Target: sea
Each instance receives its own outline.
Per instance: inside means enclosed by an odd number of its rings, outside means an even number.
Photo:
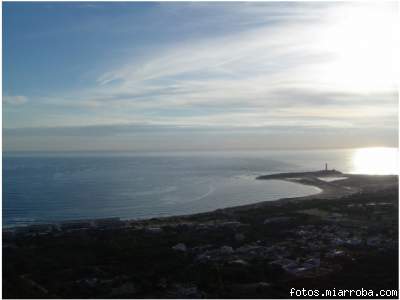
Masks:
[[[124,152],[25,152],[3,153],[3,181],[2,222],[5,227],[90,218],[120,217],[122,219],[138,219],[205,212],[221,208],[291,197],[310,195],[321,191],[315,187],[276,180],[255,180],[258,175],[286,172],[309,171],[323,169],[328,162],[328,167],[345,172],[354,172],[353,159],[355,149],[342,149],[338,150],[302,150],[189,152],[146,153]]]

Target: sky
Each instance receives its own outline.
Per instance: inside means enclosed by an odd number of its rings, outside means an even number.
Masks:
[[[89,150],[110,151],[241,150],[366,147],[371,146],[398,146],[398,113],[399,43],[398,2],[373,2],[106,2],[3,2],[3,151],[72,151]]]

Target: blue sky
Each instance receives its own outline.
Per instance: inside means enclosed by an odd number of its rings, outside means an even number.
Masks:
[[[3,7],[3,146],[5,150],[185,150],[387,146],[397,145],[397,99],[398,31],[396,2],[357,3],[323,2],[218,3],[198,2],[178,3],[162,2],[97,3],[5,2]]]

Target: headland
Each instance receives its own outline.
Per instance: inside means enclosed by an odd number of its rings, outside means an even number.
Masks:
[[[45,224],[10,230],[3,230],[3,295],[7,298],[290,298],[290,288],[327,289],[361,288],[378,290],[383,289],[398,289],[398,177],[346,174],[332,170],[310,172],[272,174],[258,177],[259,180],[283,180],[316,186],[321,189],[320,193],[304,197],[291,198],[217,210],[210,212],[183,216],[123,221],[117,218],[94,220],[81,220],[56,224]]]

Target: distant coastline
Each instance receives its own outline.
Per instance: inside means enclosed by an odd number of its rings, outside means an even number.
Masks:
[[[258,180],[281,180],[300,184],[313,186],[322,189],[320,193],[302,197],[294,197],[291,199],[310,199],[323,197],[329,199],[338,198],[360,192],[360,189],[354,181],[351,182],[345,181],[340,180],[331,182],[322,180],[322,178],[327,178],[341,176],[347,179],[351,178],[355,179],[360,175],[346,174],[336,170],[318,170],[320,171],[298,172],[281,173],[266,175],[262,175],[257,177]]]
[[[26,225],[19,225],[3,226],[3,231],[14,231],[12,230],[29,231],[30,227],[35,232],[43,229],[48,230],[51,226],[59,229],[63,227],[68,228],[101,228],[109,226],[114,227],[124,226],[123,224],[150,222],[155,219],[158,222],[162,220],[167,222],[170,220],[195,218],[199,216],[210,215],[221,212],[237,211],[265,206],[278,206],[288,202],[293,202],[316,199],[338,199],[366,191],[376,191],[376,185],[370,183],[376,181],[378,185],[384,187],[388,185],[391,186],[397,179],[397,175],[364,175],[348,174],[335,170],[318,170],[320,171],[296,172],[280,173],[256,176],[255,180],[280,180],[298,184],[312,186],[320,190],[319,192],[306,196],[298,196],[273,200],[260,201],[255,203],[226,207],[204,212],[192,213],[159,217],[139,218],[121,218],[116,216],[112,216],[103,218],[92,218],[76,219],[46,222],[42,222]],[[327,178],[341,176],[345,179],[330,182],[322,180],[321,178]]]
[[[335,174],[336,181],[325,181],[334,174],[323,174],[319,171],[312,172],[276,174],[260,176],[259,180],[284,180],[316,186],[322,190],[319,194],[303,197],[296,197],[220,209],[203,213],[137,220],[122,220],[118,218],[93,219],[62,222],[55,224],[42,224],[3,230],[3,260],[5,267],[3,274],[3,285],[9,298],[68,298],[82,298],[82,290],[86,291],[85,298],[220,298],[237,298],[239,294],[246,298],[287,298],[291,287],[300,286],[308,289],[329,287],[333,283],[338,287],[356,288],[365,285],[374,289],[398,289],[397,264],[393,263],[398,258],[398,176],[388,175],[375,176],[369,175]],[[222,275],[224,286],[214,279]],[[52,274],[44,279],[42,274]],[[51,273],[47,269],[50,261]]]
[[[293,173],[276,173],[278,174],[266,175],[264,176],[274,176],[278,175],[280,178],[268,178],[268,179],[284,181],[300,185],[306,185],[314,187],[316,191],[306,196],[295,196],[288,198],[279,198],[268,200],[263,200],[248,204],[242,204],[213,209],[207,211],[179,214],[166,216],[154,217],[132,218],[122,218],[117,216],[101,217],[77,218],[71,219],[43,221],[38,221],[31,224],[22,224],[14,225],[16,224],[7,225],[3,224],[3,230],[13,230],[19,228],[23,231],[25,227],[32,227],[35,231],[41,228],[48,228],[45,226],[55,226],[59,228],[63,226],[68,227],[68,223],[73,227],[79,228],[79,223],[84,227],[96,228],[97,227],[96,223],[107,223],[110,221],[119,223],[120,222],[140,222],[155,219],[165,219],[172,218],[187,217],[211,213],[222,210],[256,206],[262,203],[276,202],[287,199],[304,199],[325,193],[326,192],[322,186],[317,183],[315,184],[308,184],[304,182],[298,182],[289,178],[284,178],[284,176],[279,176],[285,174],[295,174]],[[267,179],[267,178],[263,178],[264,174],[253,178],[253,180]]]

